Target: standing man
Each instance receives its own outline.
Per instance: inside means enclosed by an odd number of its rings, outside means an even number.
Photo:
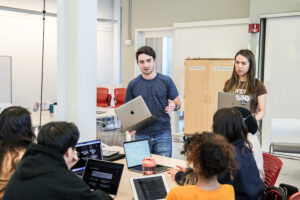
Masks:
[[[179,94],[175,85],[171,78],[162,74],[156,72],[154,68],[156,61],[156,55],[154,50],[148,46],[142,46],[136,53],[136,59],[142,73],[141,75],[130,81],[127,88],[125,102],[129,101],[140,95],[142,96],[149,109],[152,114],[161,120],[148,126],[147,126],[140,130],[130,132],[131,136],[135,134],[135,139],[148,139],[150,147],[151,153],[171,157],[172,155],[172,139],[171,132],[170,117],[168,113],[179,110],[181,106],[181,103],[179,98]]]

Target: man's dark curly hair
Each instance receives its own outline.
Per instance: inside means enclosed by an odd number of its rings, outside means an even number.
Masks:
[[[203,176],[208,179],[213,177],[213,176],[222,174],[225,170],[229,169],[230,173],[235,170],[234,159],[235,153],[233,145],[227,142],[227,140],[221,135],[216,134],[207,132],[204,132],[201,134],[198,133],[192,136],[186,138],[185,141],[184,149],[181,153],[185,155],[187,159],[188,164],[193,164],[194,172],[198,175]]]

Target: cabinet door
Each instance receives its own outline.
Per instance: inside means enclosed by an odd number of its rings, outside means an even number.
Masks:
[[[209,65],[209,81],[208,88],[209,92],[208,103],[208,116],[207,114],[208,120],[208,125],[207,125],[210,131],[212,131],[213,117],[214,113],[217,111],[218,99],[218,92],[223,90],[225,83],[231,76],[234,64],[234,59],[226,59],[224,60],[218,59],[214,60],[210,60]]]
[[[186,60],[185,65],[185,86],[184,121],[184,134],[192,134],[198,132],[202,132],[207,129],[207,99],[208,93],[207,95],[208,81],[208,60]]]

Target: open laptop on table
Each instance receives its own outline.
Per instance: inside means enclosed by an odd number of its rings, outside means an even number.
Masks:
[[[250,110],[250,103],[251,97],[248,95],[244,95],[232,93],[224,92],[218,92],[218,109],[224,108],[237,107],[242,107],[247,109]]]
[[[146,200],[161,199],[165,199],[169,191],[168,185],[164,174],[155,174],[157,175],[152,175],[140,177],[135,177],[130,179],[131,186],[133,191],[134,199],[137,200]]]
[[[142,160],[146,157],[151,157],[151,155],[148,140],[146,139],[144,140],[138,140],[126,142],[123,143],[126,160],[127,164],[128,170],[135,171],[135,172],[142,173]],[[156,167],[156,173],[167,171],[168,168],[172,168],[171,167],[157,164]]]
[[[124,164],[115,163],[94,159],[88,159],[85,168],[82,178],[86,183],[92,190],[100,189],[105,192],[106,192],[111,195],[115,195],[117,194],[121,178],[124,166]]]
[[[158,121],[160,119],[152,115],[142,97],[143,96],[138,96],[130,101],[115,109],[114,110],[117,116],[120,121],[122,126],[121,129],[123,132],[127,130],[130,131],[137,130],[135,131],[142,129],[142,128]]]
[[[84,170],[86,165],[87,160],[90,158],[96,159],[103,160],[101,140],[95,140],[91,141],[83,142],[77,144],[76,146],[76,150],[78,155],[78,162],[71,168],[74,173],[79,176],[82,176]]]

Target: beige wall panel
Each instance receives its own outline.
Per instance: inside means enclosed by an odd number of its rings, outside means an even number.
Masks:
[[[227,60],[210,60],[209,65],[209,84],[208,88],[209,93],[208,106],[208,111],[207,115],[208,121],[208,128],[211,132],[212,131],[211,126],[212,128],[213,120],[213,116],[216,111],[217,111],[218,97],[218,92],[223,90],[225,82],[229,79],[232,73],[234,59],[229,59]]]
[[[184,131],[185,134],[192,134],[198,132],[204,131],[207,125],[207,119],[206,115],[207,111],[206,100],[207,100],[207,96],[208,80],[207,82],[208,74],[208,60],[186,60],[185,65],[185,102]]]
[[[187,59],[185,62],[185,100],[184,104],[185,108],[184,121],[184,134],[193,134],[197,132],[212,131],[212,126],[213,116],[217,109],[218,96],[218,92],[222,91],[225,83],[230,77],[232,73],[233,65],[233,59]]]

